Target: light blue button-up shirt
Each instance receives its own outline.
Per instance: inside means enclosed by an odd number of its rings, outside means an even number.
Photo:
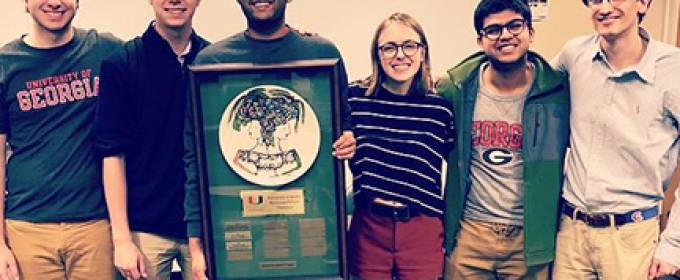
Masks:
[[[644,29],[640,29],[640,36],[648,42],[646,51],[638,65],[614,72],[603,52],[597,35],[576,38],[569,41],[553,62],[557,69],[568,72],[570,81],[572,109],[571,114],[571,151],[567,158],[563,195],[567,202],[593,213],[612,213],[621,214],[640,209],[658,207],[664,196],[664,191],[669,184],[680,153],[680,131],[678,124],[680,117],[680,50],[672,46],[652,40]],[[662,238],[657,257],[680,267],[680,204],[676,203],[673,209],[675,214]]]

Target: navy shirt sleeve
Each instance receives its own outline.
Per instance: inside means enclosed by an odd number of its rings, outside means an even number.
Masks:
[[[122,47],[110,57],[103,61],[101,69],[101,79],[100,90],[94,128],[95,144],[96,151],[100,156],[105,157],[128,152],[133,145],[134,129],[134,114],[130,100],[135,85],[128,67],[125,51]]]

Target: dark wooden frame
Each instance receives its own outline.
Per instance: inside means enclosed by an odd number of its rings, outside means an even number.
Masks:
[[[678,18],[678,22],[676,23],[677,25],[676,42],[676,47],[680,47],[680,15]]]
[[[330,76],[332,108],[333,139],[337,139],[342,133],[341,105],[339,59],[319,59],[317,60],[305,60],[286,63],[261,65],[244,63],[228,63],[190,66],[190,81],[191,87],[190,108],[193,119],[194,132],[193,136],[196,144],[196,157],[198,173],[198,182],[201,206],[203,234],[202,238],[207,268],[207,274],[210,279],[245,279],[243,278],[218,278],[216,274],[216,264],[214,252],[214,245],[211,205],[209,189],[210,185],[206,163],[206,150],[204,146],[203,115],[201,105],[201,93],[200,76],[205,75],[230,75],[236,73],[251,73],[255,75],[272,71],[294,71],[305,68],[321,71],[330,71]],[[345,171],[343,163],[334,159],[333,163],[336,207],[337,235],[339,270],[336,275],[314,276],[297,276],[263,277],[254,279],[349,279],[347,267],[347,220],[345,182]]]

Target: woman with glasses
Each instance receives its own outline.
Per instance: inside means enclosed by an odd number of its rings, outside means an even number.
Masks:
[[[442,182],[445,166],[444,162],[453,144],[454,131],[453,112],[450,103],[431,93],[430,63],[427,40],[421,26],[409,15],[396,13],[383,21],[376,30],[371,46],[372,76],[349,87],[349,98],[357,143],[356,154],[350,162],[354,178],[355,209],[349,233],[349,258],[350,274],[361,279],[391,279],[395,277],[402,280],[438,279],[443,269],[443,229],[441,220],[444,208]]]

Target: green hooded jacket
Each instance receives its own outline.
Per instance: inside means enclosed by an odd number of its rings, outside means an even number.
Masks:
[[[560,73],[553,70],[547,61],[534,52],[527,52],[528,59],[535,67],[535,87],[527,97],[522,115],[523,130],[522,155],[524,162],[524,250],[526,266],[550,263],[554,258],[555,250],[555,240],[558,224],[560,195],[563,178],[564,159],[569,137],[569,117],[570,105],[567,79]],[[464,60],[445,74],[437,83],[437,92],[453,103],[457,128],[457,147],[450,153],[445,196],[446,207],[444,216],[445,232],[445,248],[448,255],[453,251],[471,182],[469,177],[472,146],[472,124],[476,99],[478,94],[480,66],[489,60],[483,52],[478,52]]]

